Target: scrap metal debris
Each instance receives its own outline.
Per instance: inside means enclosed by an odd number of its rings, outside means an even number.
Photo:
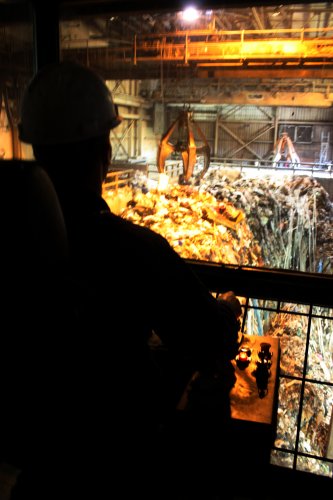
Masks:
[[[120,212],[121,216],[137,224],[145,226],[164,236],[181,257],[197,259],[205,261],[244,265],[262,266],[261,248],[256,241],[246,221],[243,210],[234,207],[231,202],[216,199],[214,195],[192,186],[175,184],[170,186],[162,193],[155,189],[145,192],[140,189],[133,189],[125,209]],[[109,197],[104,198],[111,204]]]
[[[333,205],[326,190],[315,178],[307,176],[286,176],[280,177],[264,176],[251,178],[240,174],[235,179],[235,170],[219,169],[208,173],[201,185],[201,189],[211,193],[219,200],[226,200],[243,210],[250,228],[261,248],[264,262],[266,267],[333,274]]]

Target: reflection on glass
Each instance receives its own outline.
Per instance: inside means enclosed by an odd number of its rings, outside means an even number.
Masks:
[[[256,335],[261,336],[268,335],[270,330],[271,319],[277,314],[274,312],[266,311],[255,309],[249,309],[247,313],[246,324],[245,322],[244,333],[251,335]]]
[[[244,333],[251,335],[257,335],[261,336],[266,335],[272,335],[271,326],[273,321],[277,314],[275,311],[263,310],[264,309],[248,308],[247,313],[246,320],[244,328]]]
[[[333,317],[333,309],[331,308],[327,308],[319,306],[314,306],[312,311],[313,315],[316,315],[329,317]]]
[[[304,361],[308,323],[308,317],[295,314],[290,314],[286,312],[277,313],[272,311],[248,308],[246,319],[244,326],[244,333],[249,335],[270,336],[279,337],[280,341],[281,356],[280,363],[280,372],[285,375],[302,376],[304,368]]]
[[[310,309],[308,305],[288,303],[283,304],[283,311],[279,312],[257,308],[265,302],[250,298],[244,329],[244,333],[250,335],[275,336],[279,337],[281,350],[280,365],[280,380],[278,400],[277,427],[275,447],[295,451],[302,381],[288,378],[290,377],[304,377],[304,370],[305,352]],[[301,426],[297,451],[329,459],[333,459],[333,432],[331,433],[332,422],[333,388],[327,385],[307,383],[304,391]],[[316,380],[333,382],[333,320],[326,316],[320,318],[312,316],[306,376]],[[297,469],[328,476],[332,474],[332,464],[312,458],[298,457]],[[271,464],[292,468],[294,459],[293,454],[284,453],[279,450],[272,450]],[[331,310],[318,308],[314,311],[318,314],[327,313]],[[281,376],[288,375],[287,379]]]
[[[292,303],[286,302],[281,302],[280,307],[281,310],[286,310],[290,312],[295,312],[300,313],[309,314],[310,309],[310,305]]]
[[[280,373],[285,375],[302,376],[304,368],[304,361],[308,323],[308,317],[294,314],[280,313],[274,319],[272,323],[272,334],[280,338],[281,357],[280,362]]]
[[[307,377],[322,381],[333,382],[333,320],[326,318],[312,318],[311,325],[309,349],[307,367]]]
[[[282,377],[280,380],[278,400],[277,425],[276,439],[274,445],[278,448],[284,448],[290,450],[295,450],[295,446],[297,426],[297,421],[299,410],[300,398],[301,382],[296,380],[292,380]]]
[[[249,301],[249,305],[252,307],[257,307],[265,309],[272,309],[276,310],[278,306],[278,302],[276,301],[265,299],[250,298]]]
[[[289,468],[293,468],[294,455],[290,453],[288,453],[278,450],[272,450],[271,452],[270,463],[273,465]]]
[[[304,392],[302,416],[301,421],[301,429],[299,443],[298,447],[300,452],[307,453],[323,457],[327,457],[329,453],[330,430],[333,399],[333,387],[310,383],[306,383]]]
[[[333,464],[324,462],[310,457],[298,456],[297,460],[296,469],[301,471],[308,472],[322,476],[332,477],[333,471]]]

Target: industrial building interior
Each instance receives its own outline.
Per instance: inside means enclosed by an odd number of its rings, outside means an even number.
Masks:
[[[170,2],[161,6],[149,1],[134,2],[110,0],[44,2],[0,1],[0,165],[17,161],[34,162],[31,148],[18,140],[19,104],[25,87],[37,68],[53,60],[71,60],[90,67],[102,76],[111,90],[122,119],[121,125],[111,133],[113,154],[104,194],[112,210],[133,221],[162,233],[216,295],[226,289],[233,289],[241,299],[243,309],[242,334],[251,349],[254,364],[258,341],[271,342],[274,351],[268,397],[249,402],[241,417],[235,402],[235,420],[248,436],[263,434],[263,454],[270,467],[274,491],[262,492],[264,498],[284,497],[285,480],[292,482],[305,493],[310,485],[323,492],[331,492],[333,473],[333,300],[331,295],[333,268],[333,2],[233,2],[209,1],[191,2],[190,17],[186,17],[185,2]],[[159,183],[167,175],[169,196]],[[266,405],[265,419],[261,420],[259,405]],[[172,223],[165,227],[166,212]],[[245,460],[251,460],[252,445]],[[241,380],[244,373],[244,365],[238,374]],[[240,492],[237,498],[248,497]]]

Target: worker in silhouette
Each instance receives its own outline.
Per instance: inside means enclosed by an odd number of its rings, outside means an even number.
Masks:
[[[241,307],[233,292],[228,292],[217,300],[163,237],[147,228],[136,225],[112,213],[102,196],[102,186],[110,164],[112,152],[110,134],[121,122],[108,87],[100,77],[89,69],[69,62],[62,62],[44,67],[29,84],[24,95],[21,109],[20,140],[32,145],[35,159],[48,172],[58,194],[67,227],[71,266],[74,277],[83,283],[86,307],[81,313],[83,320],[82,336],[78,339],[77,357],[73,359],[73,379],[67,383],[61,376],[57,402],[66,401],[67,424],[62,421],[63,435],[57,431],[50,468],[54,467],[54,457],[58,458],[59,484],[53,485],[56,492],[63,483],[62,499],[77,494],[66,485],[82,483],[87,493],[93,483],[98,496],[118,483],[120,471],[131,471],[132,480],[122,483],[124,496],[127,489],[137,488],[142,477],[133,478],[134,472],[149,453],[152,458],[147,465],[153,476],[158,475],[159,460],[163,461],[160,451],[166,442],[163,435],[191,373],[196,370],[222,373],[226,396],[235,380],[231,360],[236,355]],[[224,398],[224,417],[230,416],[229,400]],[[59,358],[59,373],[63,363]]]

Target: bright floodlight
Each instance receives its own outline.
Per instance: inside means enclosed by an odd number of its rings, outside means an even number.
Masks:
[[[183,19],[186,21],[193,21],[199,18],[199,14],[196,8],[191,6],[190,6],[183,11]]]

